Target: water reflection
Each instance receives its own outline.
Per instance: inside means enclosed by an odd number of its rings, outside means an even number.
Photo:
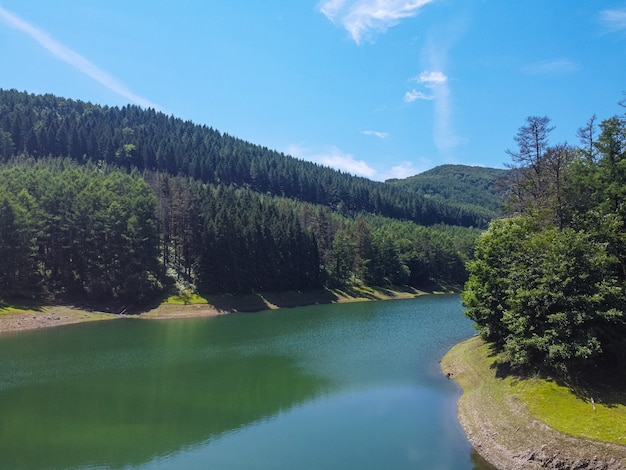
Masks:
[[[436,361],[454,343],[474,333],[470,322],[462,316],[459,298],[444,296],[406,301],[308,307],[282,311],[193,320],[154,322],[138,320],[116,321],[0,336],[0,468],[22,469],[83,468],[242,468],[359,468],[418,468],[491,469],[472,451],[456,420],[456,400],[460,392],[455,383],[442,377]]]
[[[0,444],[0,468],[21,469],[73,468],[103,465],[109,468],[120,468],[149,461],[160,455],[168,455],[241,428],[253,422],[266,419],[323,393],[329,387],[328,380],[303,373],[293,358],[277,355],[263,355],[215,354],[210,357],[201,349],[189,348],[188,336],[177,346],[171,342],[163,347],[176,349],[171,355],[157,348],[142,351],[123,348],[115,354],[109,349],[119,343],[119,338],[107,345],[102,337],[117,333],[115,328],[78,329],[75,334],[100,334],[98,350],[77,348],[70,372],[64,370],[65,359],[55,358],[55,351],[49,351],[51,368],[36,370],[45,367],[41,361],[29,374],[34,383],[11,387],[0,394]],[[101,353],[109,360],[108,367],[98,364],[93,371],[89,370],[91,359]],[[41,334],[25,336],[24,341],[46,341]],[[42,382],[36,378],[39,372],[47,378]],[[131,325],[131,329],[142,329],[147,325]],[[32,367],[26,360],[22,367]],[[72,341],[71,333],[66,339]]]

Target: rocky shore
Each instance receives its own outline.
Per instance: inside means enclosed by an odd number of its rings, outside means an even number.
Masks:
[[[525,404],[514,395],[485,384],[495,380],[495,370],[473,362],[471,358],[484,343],[476,337],[454,347],[441,361],[442,371],[450,378],[457,381],[463,389],[463,394],[458,403],[458,412],[459,420],[471,444],[482,457],[500,470],[539,469],[608,470],[626,469],[626,446],[604,443],[591,440],[571,437],[558,432],[532,417]]]

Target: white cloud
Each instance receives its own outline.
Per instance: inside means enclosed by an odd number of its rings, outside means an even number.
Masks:
[[[44,31],[25,21],[8,11],[0,7],[0,18],[11,27],[24,33],[36,41],[58,59],[62,60],[107,88],[134,103],[146,108],[150,107],[158,109],[157,106],[146,99],[133,93],[124,85],[76,52],[68,48],[51,37]]]
[[[445,85],[449,78],[441,71],[424,71],[418,76],[411,78],[411,81],[415,81],[423,85],[428,88],[433,89],[440,86]],[[413,90],[406,92],[404,96],[404,102],[410,103],[419,100],[432,100],[436,98],[436,95],[428,95],[418,90],[414,89]]]
[[[419,99],[424,100],[432,100],[434,108],[433,140],[440,154],[445,158],[450,158],[455,148],[461,143],[461,139],[457,137],[454,129],[453,122],[451,98],[451,94],[447,76],[440,72],[424,72],[420,76],[413,78],[432,90],[433,94],[427,95],[415,89],[405,93],[404,98],[405,102],[410,103]]]
[[[296,145],[292,145],[287,149],[286,153],[297,158],[310,161],[339,170],[355,175],[362,176],[369,178],[374,178],[377,172],[363,160],[358,160],[351,154],[343,152],[334,145],[322,150],[316,150]]]
[[[363,160],[356,160],[353,155],[341,153],[337,148],[334,152],[321,156],[321,163],[328,166],[356,175],[364,176],[372,179],[376,174],[376,170],[371,167]]]
[[[603,24],[611,31],[615,31],[626,30],[626,8],[617,9],[605,10],[600,13],[600,18]]]
[[[404,96],[404,101],[408,103],[418,100],[431,100],[435,97],[431,95],[427,95],[420,91],[413,89],[413,90],[406,92]]]
[[[454,149],[462,143],[455,131],[453,123],[451,93],[448,84],[444,83],[437,87],[435,94],[434,105],[434,122],[433,137],[435,145],[440,153],[445,159],[450,160],[453,155]]]
[[[424,159],[420,161],[420,167],[416,166],[413,162],[404,161],[399,164],[392,167],[389,171],[382,175],[382,180],[385,180],[393,178],[402,179],[418,174],[430,168],[433,163],[429,160]]]
[[[439,85],[447,82],[448,78],[443,72],[439,71],[424,71],[418,76],[413,79],[419,83],[424,83],[426,86],[431,87]]]
[[[568,59],[555,59],[551,60],[541,61],[524,66],[522,70],[526,73],[534,75],[558,75],[576,72],[580,68],[578,64]]]
[[[388,133],[384,132],[375,131],[371,130],[366,130],[362,132],[365,135],[372,135],[377,137],[381,139],[384,139],[388,137],[389,135]]]
[[[384,169],[376,169],[363,160],[356,159],[354,155],[343,152],[335,146],[330,146],[322,150],[305,147],[301,145],[291,145],[283,152],[300,159],[309,161],[339,170],[350,174],[365,177],[377,181],[383,181],[393,178],[402,179],[422,172],[432,167],[432,161],[425,158],[420,158],[416,162],[404,161],[391,166],[387,165]]]
[[[433,141],[440,159],[450,162],[455,160],[456,149],[466,141],[457,134],[454,123],[454,104],[451,81],[445,73],[450,49],[460,40],[467,28],[467,19],[464,15],[453,18],[441,28],[430,32],[421,53],[421,62],[425,65],[425,70],[412,79],[430,90],[433,97]]]
[[[321,3],[319,7],[320,12],[324,14],[328,18],[333,21],[345,4],[347,0],[331,0]]]
[[[403,19],[415,16],[419,13],[420,9],[435,0],[325,0],[319,6],[319,11],[334,23],[338,23],[346,29],[354,41],[359,45],[364,38],[369,39],[377,32],[385,32],[388,28],[396,25]]]

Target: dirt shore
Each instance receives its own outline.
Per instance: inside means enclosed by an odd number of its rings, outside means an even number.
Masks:
[[[128,317],[131,315],[121,315],[97,311],[90,311],[78,308],[63,306],[52,306],[34,310],[0,313],[0,333],[4,333],[54,327],[78,323],[95,321],[112,320]],[[136,318],[151,319],[189,318],[198,317],[211,317],[231,312],[222,310],[210,305],[189,305],[185,306],[171,305],[165,305],[144,313],[131,316]]]
[[[4,313],[0,314],[0,333],[53,327],[83,322],[104,320],[117,318],[117,315],[101,312],[91,312],[70,307],[52,306],[34,310],[29,310]]]
[[[331,290],[324,289],[316,291],[255,294],[232,296],[224,295],[211,297],[210,303],[196,304],[162,304],[150,310],[132,315],[135,318],[160,320],[178,318],[210,317],[237,312],[249,312],[318,304],[401,299],[412,298],[437,292],[410,288],[398,289],[374,288],[363,288],[359,289]],[[15,308],[4,308],[0,307],[0,333],[53,327],[83,322],[119,319],[127,316],[97,310],[66,306],[50,306]]]
[[[464,392],[458,403],[458,412],[459,420],[470,442],[479,454],[500,470],[536,469],[613,470],[626,469],[626,446],[615,445],[584,439],[575,438],[562,434],[533,418],[524,403],[511,394],[492,386],[483,384],[497,380],[495,370],[483,364],[477,364],[472,358],[481,353],[476,350],[483,347],[483,342],[476,337],[454,347],[443,359],[441,363],[442,370],[448,377],[457,381],[462,387]]]

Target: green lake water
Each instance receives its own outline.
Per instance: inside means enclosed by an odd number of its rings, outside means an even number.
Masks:
[[[326,305],[199,319],[149,321],[133,318],[0,335],[0,469],[455,469],[489,469],[474,453],[456,419],[456,404],[461,388],[440,373],[438,361],[452,345],[474,334],[471,322],[463,316],[459,296],[431,296],[408,300]]]

